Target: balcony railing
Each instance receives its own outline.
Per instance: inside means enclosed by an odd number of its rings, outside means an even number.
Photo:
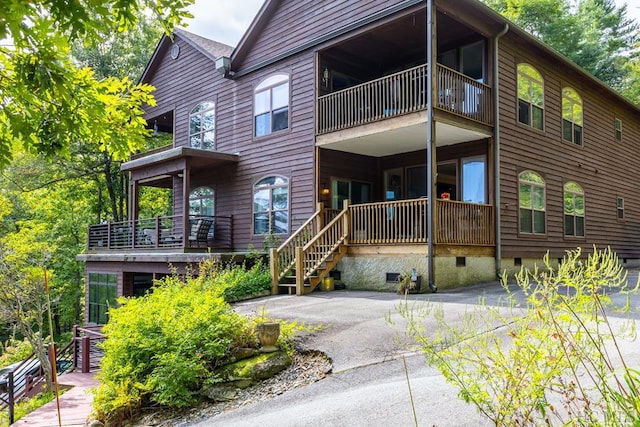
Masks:
[[[190,215],[187,220],[189,221],[188,234],[184,238],[184,216],[168,216],[119,222],[111,222],[89,226],[88,249],[92,251],[152,250],[163,249],[181,249],[194,247],[228,249],[232,249],[233,222],[231,216],[208,216]],[[202,230],[198,227],[205,222],[199,220],[206,220],[206,224],[212,224],[203,239],[198,239],[198,230],[202,236]]]
[[[427,219],[428,199],[422,198],[418,199],[350,205],[350,243],[362,245],[379,244],[404,244],[427,243]],[[453,201],[437,200],[436,207],[434,230],[434,244],[491,246],[495,244],[494,231],[494,209],[493,205],[476,204]]]
[[[323,134],[362,125],[405,114],[427,109],[427,65],[421,65],[416,67],[345,89],[319,97],[317,103],[317,134]],[[447,67],[438,64],[436,68],[437,72],[437,94],[436,107],[489,126],[493,124],[492,99],[491,88]]]

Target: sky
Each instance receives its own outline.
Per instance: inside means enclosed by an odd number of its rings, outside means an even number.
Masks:
[[[235,47],[249,26],[265,0],[197,0],[190,8],[190,12],[194,15],[194,19],[188,21],[186,29],[191,32],[226,44]],[[640,23],[640,0],[616,0],[617,5],[627,4],[628,15]]]

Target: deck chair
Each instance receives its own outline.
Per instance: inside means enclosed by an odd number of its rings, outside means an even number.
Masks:
[[[192,225],[188,240],[189,247],[208,247],[208,240],[209,232],[213,224],[213,220],[208,218],[199,218],[197,222]]]

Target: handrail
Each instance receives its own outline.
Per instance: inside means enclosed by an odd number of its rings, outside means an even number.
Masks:
[[[359,204],[350,206],[351,214],[351,229],[350,244],[392,244],[427,243],[426,224],[427,198]]]
[[[481,82],[475,80],[459,72],[437,63],[437,82],[438,94],[437,107],[468,119],[489,125],[493,125],[492,92],[491,87]]]
[[[319,204],[317,209],[312,216],[275,250],[275,257],[271,255],[271,262],[272,278],[278,281],[284,278],[295,265],[295,248],[304,246],[315,234],[319,228],[320,221],[323,217],[324,210],[322,204]]]
[[[297,261],[303,266],[302,271],[296,268],[297,283],[301,283],[310,278],[323,263],[329,259],[347,239],[349,236],[349,229],[348,225],[349,211],[348,207],[342,211],[325,227],[304,246],[300,252],[302,253],[302,260]]]
[[[492,205],[469,203],[447,200],[438,200],[436,204],[436,210],[435,243],[440,244],[489,246],[495,245],[494,217],[495,213],[494,206]]]

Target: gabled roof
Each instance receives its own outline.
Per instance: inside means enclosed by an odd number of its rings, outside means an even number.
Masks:
[[[232,54],[230,55],[232,63],[236,61],[242,61],[248,51],[256,38],[267,23],[272,14],[276,11],[282,0],[265,0],[262,6],[243,35],[241,39]]]
[[[200,52],[208,58],[214,63],[217,58],[225,56],[230,56],[234,48],[223,43],[208,39],[180,28],[175,28],[172,37],[163,34],[152,56],[140,77],[139,82],[145,81],[149,73],[157,67],[156,62],[161,53],[166,51],[174,42],[171,38],[179,38]]]

